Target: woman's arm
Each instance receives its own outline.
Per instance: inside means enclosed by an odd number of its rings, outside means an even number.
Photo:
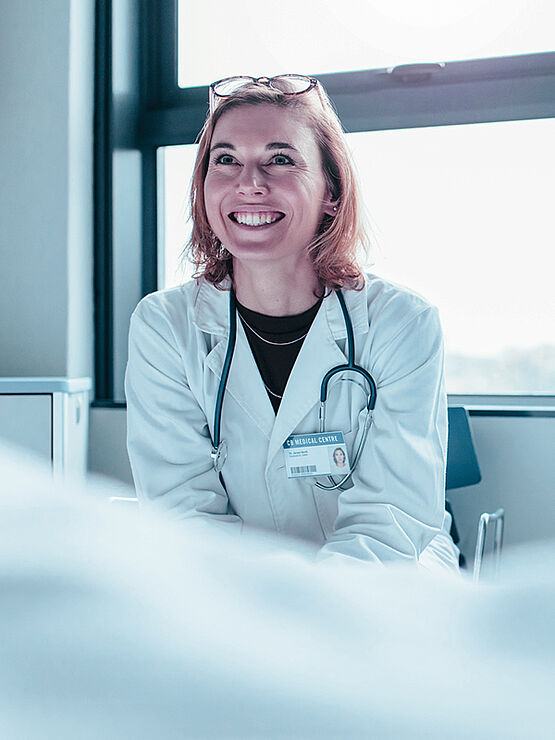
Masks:
[[[372,363],[372,370],[378,385],[374,419],[354,477],[355,486],[342,492],[338,499],[338,514],[332,535],[319,552],[319,559],[331,555],[341,555],[369,561],[417,560],[420,554],[441,528],[444,515],[444,497],[447,433],[447,402],[444,385],[444,364],[442,332],[436,308],[428,307],[412,319],[380,350]]]
[[[169,320],[159,306],[147,298],[142,300],[131,317],[129,337],[129,352],[125,380],[125,390],[127,402],[127,447],[138,498],[144,504],[155,506],[180,519],[194,517],[235,524],[240,531],[241,521],[238,516],[228,513],[228,497],[210,458],[211,442],[206,417],[189,387],[184,366]]]

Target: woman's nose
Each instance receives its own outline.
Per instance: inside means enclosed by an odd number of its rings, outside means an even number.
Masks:
[[[263,193],[268,190],[265,175],[257,168],[255,167],[243,166],[237,185],[237,193],[245,195]]]

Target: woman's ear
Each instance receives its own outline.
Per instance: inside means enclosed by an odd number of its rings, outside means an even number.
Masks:
[[[337,215],[338,207],[338,199],[333,199],[332,194],[328,186],[323,203],[323,213],[327,214],[333,217]]]

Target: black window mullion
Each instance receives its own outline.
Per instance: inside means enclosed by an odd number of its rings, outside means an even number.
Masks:
[[[142,222],[142,294],[146,295],[158,289],[158,242],[157,235],[158,229],[157,176],[157,149],[151,146],[142,148],[142,196],[143,204],[142,211],[143,215]]]
[[[142,17],[143,28],[142,33],[146,59],[145,96],[146,107],[150,109],[170,104],[175,101],[176,93],[178,89],[177,77],[178,61],[178,0],[143,0]]]
[[[112,0],[97,0],[95,9],[95,82],[94,147],[94,333],[95,359],[95,400],[113,399],[114,393],[113,367],[114,363],[113,298],[112,229],[113,224],[112,203],[112,161],[113,139],[112,90]]]

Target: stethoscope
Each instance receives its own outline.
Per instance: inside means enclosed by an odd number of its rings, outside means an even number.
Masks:
[[[320,392],[319,423],[319,433],[325,432],[326,416],[326,406],[329,383],[332,377],[347,371],[356,373],[362,376],[368,387],[367,402],[365,408],[366,413],[359,442],[349,471],[337,484],[331,475],[327,476],[332,485],[315,482],[316,487],[326,490],[334,490],[342,488],[355,471],[371,425],[377,396],[376,384],[370,373],[363,368],[355,364],[355,353],[354,334],[351,320],[341,290],[337,288],[336,292],[343,315],[347,334],[348,360],[347,364],[335,366],[326,373],[322,380]],[[236,308],[236,299],[233,289],[230,289],[229,306],[229,334],[227,348],[217,395],[214,416],[214,431],[211,455],[216,472],[220,473],[225,463],[227,456],[227,443],[221,438],[221,427],[222,409],[226,385],[228,379],[235,346],[237,329]]]

